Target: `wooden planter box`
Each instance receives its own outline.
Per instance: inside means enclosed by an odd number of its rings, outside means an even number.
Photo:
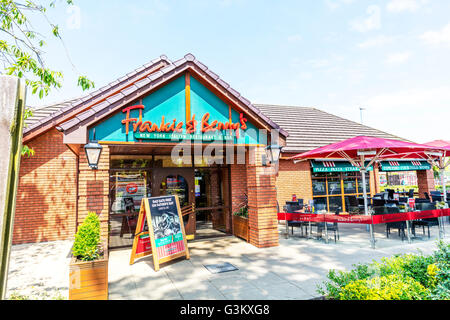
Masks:
[[[234,235],[247,241],[248,243],[249,239],[249,228],[248,219],[239,216],[233,215],[232,219],[233,221],[233,233]]]
[[[106,248],[103,259],[94,261],[78,261],[73,257],[70,264],[69,275],[69,300],[108,300],[108,252]]]

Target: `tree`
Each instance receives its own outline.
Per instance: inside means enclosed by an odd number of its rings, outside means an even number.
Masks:
[[[31,89],[31,94],[37,94],[41,99],[48,95],[49,91],[54,88],[60,88],[63,77],[62,72],[52,70],[47,64],[44,59],[45,35],[33,28],[29,19],[31,15],[36,13],[42,17],[50,27],[50,35],[60,40],[65,48],[64,42],[60,34],[58,25],[51,23],[46,14],[48,8],[30,0],[22,1],[4,0],[0,0],[0,29],[2,36],[0,39],[0,61],[3,65],[3,69],[0,69],[0,74],[14,75],[25,80],[26,85]],[[94,87],[94,83],[85,76],[81,75],[77,71],[78,77],[77,85],[83,90],[87,90]],[[32,155],[34,151],[26,146],[23,147],[22,154]],[[32,110],[27,107],[25,118],[32,116]],[[55,0],[49,3],[48,7],[55,8]],[[73,0],[62,0],[69,5],[73,5]],[[66,49],[66,56],[70,59]]]

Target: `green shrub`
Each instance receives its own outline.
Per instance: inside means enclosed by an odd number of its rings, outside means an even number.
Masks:
[[[437,300],[450,299],[450,245],[439,242],[437,251],[432,255],[426,256],[422,254],[405,254],[387,258],[382,258],[380,262],[374,261],[368,264],[354,265],[354,269],[345,272],[341,271],[330,270],[328,274],[328,280],[323,283],[324,287],[319,287],[317,292],[331,299],[348,299],[352,300],[363,299],[430,299]],[[409,292],[403,293],[397,291],[406,290]]]
[[[330,270],[327,276],[329,280],[323,283],[324,287],[319,286],[317,291],[321,294],[326,296],[331,299],[340,299],[340,295],[344,287],[353,282],[359,280],[365,279],[371,276],[373,273],[368,264],[356,264],[358,265],[353,265],[355,268],[347,272],[343,271]]]
[[[246,206],[242,207],[237,211],[234,214],[234,215],[239,216],[244,218],[248,218],[248,208],[249,207]]]
[[[81,225],[80,225],[76,234],[74,244],[72,250],[72,254],[78,259],[84,261],[90,261],[98,259],[101,253],[99,248],[100,236],[100,222],[98,217],[95,212],[89,212],[87,216]]]
[[[343,300],[422,300],[427,299],[429,292],[423,285],[409,277],[405,277],[395,274],[390,275],[359,280],[354,281],[345,286],[340,293],[340,299]]]
[[[429,271],[430,275],[435,281],[435,285],[433,289],[431,294],[431,298],[435,300],[450,300],[450,244],[446,244],[441,241],[438,244],[438,250],[434,252],[435,268],[430,267]]]
[[[434,263],[434,260],[432,256],[417,255],[411,254],[407,254],[403,255],[398,255],[391,258],[382,258],[381,263],[375,262],[373,263],[373,267],[377,269],[376,273],[380,276],[387,276],[393,274],[402,275],[410,277],[424,286],[427,287],[429,286],[431,278],[428,273],[428,266]]]

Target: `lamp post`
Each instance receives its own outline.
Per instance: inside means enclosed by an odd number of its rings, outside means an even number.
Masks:
[[[98,164],[103,147],[95,140],[95,130],[94,132],[94,139],[84,146],[85,151],[88,164],[91,168],[95,170],[98,169]]]

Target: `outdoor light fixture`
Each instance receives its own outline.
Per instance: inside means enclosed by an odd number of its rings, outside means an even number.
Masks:
[[[98,169],[98,164],[100,157],[101,152],[103,147],[95,140],[95,130],[94,128],[93,136],[93,140],[84,146],[85,151],[88,163],[88,164],[91,168],[92,169]]]
[[[267,158],[269,163],[277,163],[279,160],[281,152],[282,147],[278,145],[269,145],[265,147],[266,154],[262,156],[262,161],[264,166],[267,166]]]

